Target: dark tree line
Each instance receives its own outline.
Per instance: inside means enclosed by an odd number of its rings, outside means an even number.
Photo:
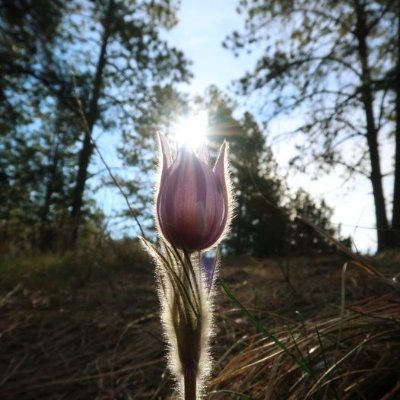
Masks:
[[[263,106],[265,122],[279,115],[303,115],[302,121],[295,133],[304,134],[304,146],[300,149],[302,156],[295,159],[294,163],[306,165],[313,159],[322,167],[339,166],[350,174],[361,174],[370,180],[375,208],[378,250],[400,245],[400,2],[389,0],[253,0],[240,0],[238,10],[245,18],[245,29],[241,32],[234,32],[226,41],[224,45],[237,54],[244,50],[260,47],[264,50],[254,69],[238,82],[238,93],[247,96],[253,94],[258,97]],[[382,163],[385,156],[382,152],[382,145],[388,141],[392,144],[391,171],[382,171]],[[387,199],[384,192],[384,181],[391,178],[391,198]],[[387,215],[391,208],[391,218]]]
[[[162,39],[162,30],[170,29],[177,23],[176,14],[178,2],[167,0],[78,0],[67,2],[52,0],[1,0],[0,5],[0,244],[12,244],[16,249],[31,248],[68,250],[90,239],[92,234],[104,233],[105,216],[96,205],[96,184],[116,186],[111,178],[92,180],[100,168],[95,142],[99,135],[112,137],[123,167],[134,173],[115,175],[129,199],[136,217],[142,222],[152,221],[152,185],[156,163],[155,131],[170,131],[176,118],[190,109],[188,96],[177,90],[177,85],[190,79],[188,63],[183,53]],[[235,105],[212,87],[205,97],[197,100],[209,111],[210,138],[216,149],[223,139],[228,139],[231,147],[231,161],[237,206],[236,217],[226,248],[236,254],[267,255],[330,250],[330,245],[296,217],[303,217],[334,234],[330,221],[331,211],[323,202],[316,202],[303,190],[291,196],[279,175],[271,149],[267,145],[262,131],[251,114],[247,113],[240,119],[234,117]],[[132,215],[121,209],[121,214],[133,225]]]
[[[3,0],[0,4],[0,76],[1,176],[0,202],[3,240],[10,239],[18,241],[18,233],[25,232],[25,240],[37,243],[41,248],[52,247],[57,232],[64,245],[71,248],[76,245],[79,228],[97,214],[88,200],[87,189],[95,149],[94,134],[100,132],[107,135],[118,130],[139,130],[153,104],[163,91],[171,92],[176,83],[187,80],[189,76],[186,60],[181,52],[168,44],[161,36],[160,30],[171,28],[177,22],[175,14],[177,3],[168,0],[150,1],[128,1],[108,0],[67,2],[40,0]],[[134,143],[137,147],[143,138],[136,135]]]
[[[246,113],[239,119],[234,116],[235,107],[232,101],[224,96],[215,88],[211,88],[208,93],[206,103],[209,110],[209,125],[211,137],[216,143],[215,148],[219,147],[221,140],[225,139],[229,142],[231,169],[235,201],[235,217],[225,248],[233,254],[246,254],[260,257],[274,255],[297,254],[306,254],[335,251],[335,247],[327,240],[319,235],[306,221],[313,223],[323,229],[329,234],[337,236],[339,232],[331,224],[332,209],[323,201],[314,201],[307,192],[301,189],[292,195],[285,184],[284,177],[279,175],[278,166],[259,126],[251,114]]]

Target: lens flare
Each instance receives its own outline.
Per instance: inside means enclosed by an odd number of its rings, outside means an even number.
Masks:
[[[178,147],[188,147],[192,149],[195,149],[202,146],[206,141],[206,136],[208,129],[208,117],[206,112],[200,112],[182,119],[174,126],[173,131],[174,136]]]

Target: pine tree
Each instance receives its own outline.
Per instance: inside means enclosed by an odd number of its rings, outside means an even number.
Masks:
[[[264,116],[265,122],[279,115],[301,115],[302,121],[296,132],[304,135],[304,145],[300,147],[301,156],[296,159],[302,166],[314,161],[326,167],[339,166],[349,174],[361,174],[370,180],[375,208],[378,245],[378,250],[400,245],[400,67],[400,5],[399,1],[340,0],[296,0],[292,1],[278,0],[241,0],[238,11],[247,19],[243,33],[235,32],[226,40],[225,45],[238,55],[241,50],[249,50],[257,46],[263,47],[263,52],[254,69],[240,80],[237,90],[245,96],[255,93],[267,112]],[[392,171],[394,178],[394,189],[391,194],[393,202],[391,223],[388,217],[388,203],[384,193],[381,146],[389,138],[393,144],[394,167]]]

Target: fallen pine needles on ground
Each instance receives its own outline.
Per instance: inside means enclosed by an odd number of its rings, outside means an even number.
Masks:
[[[282,260],[237,260],[223,269],[223,278],[244,310],[221,291],[216,300],[216,333],[213,345],[215,371],[208,390],[208,399],[285,399],[394,400],[400,398],[400,296],[397,290],[379,279],[356,268],[347,268],[344,307],[341,301],[343,259],[330,257],[284,259],[285,266],[290,266],[290,274],[281,274]],[[118,249],[116,258],[107,250],[79,259],[66,259],[38,257],[23,267],[1,260],[0,299],[0,396],[1,400],[60,399],[143,399],[160,400],[174,397],[171,380],[167,372],[153,280],[153,269],[148,261]],[[382,265],[390,266],[387,279],[396,272],[394,266],[383,259]]]

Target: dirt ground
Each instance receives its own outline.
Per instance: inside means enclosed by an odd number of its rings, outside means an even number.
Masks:
[[[47,399],[161,399],[174,398],[172,382],[166,368],[164,344],[159,321],[153,269],[149,260],[133,261],[122,257],[119,266],[104,266],[101,259],[92,260],[78,271],[73,262],[55,266],[50,262],[10,277],[11,264],[2,270],[0,302],[0,400]],[[224,260],[221,270],[221,277],[250,312],[267,328],[278,331],[288,326],[300,326],[341,314],[343,299],[346,306],[357,304],[372,296],[381,296],[390,291],[386,285],[373,279],[361,269],[350,264],[344,273],[345,257],[335,254],[323,256],[265,259],[237,258]],[[248,386],[244,380],[240,392],[249,394],[245,396],[229,390],[230,380],[221,378],[227,376],[227,369],[236,367],[229,364],[259,339],[255,328],[218,285],[215,300],[215,334],[212,345],[214,369],[209,388],[209,399],[280,398],[264,391],[262,396],[253,388],[265,386],[265,376],[253,376]],[[376,263],[385,271],[386,263]],[[2,262],[12,264],[12,258]]]

